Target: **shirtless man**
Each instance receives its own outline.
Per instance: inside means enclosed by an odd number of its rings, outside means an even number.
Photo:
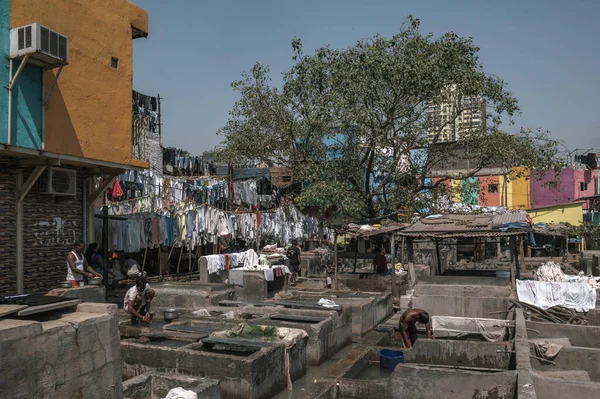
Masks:
[[[421,324],[425,325],[428,339],[432,339],[431,331],[430,318],[428,313],[421,309],[410,309],[405,311],[400,318],[399,325],[401,332],[403,342],[406,348],[411,348],[418,338],[416,324],[417,320]]]

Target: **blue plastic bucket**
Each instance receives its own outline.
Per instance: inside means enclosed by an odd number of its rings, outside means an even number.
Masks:
[[[381,368],[393,370],[400,363],[404,363],[404,355],[402,351],[384,349],[380,351],[380,366]]]

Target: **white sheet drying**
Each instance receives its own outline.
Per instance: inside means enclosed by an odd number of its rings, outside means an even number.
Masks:
[[[585,283],[559,282],[548,282],[528,280],[517,280],[517,292],[519,301],[526,303],[545,309],[555,306],[561,306],[581,312],[586,312],[596,307],[596,290]]]
[[[451,337],[458,338],[470,335],[480,335],[490,342],[495,342],[503,339],[506,335],[509,323],[507,320],[495,319],[473,318],[445,316],[432,316],[431,320],[433,332],[436,338],[447,338]]]

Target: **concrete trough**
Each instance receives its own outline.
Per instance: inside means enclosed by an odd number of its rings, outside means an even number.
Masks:
[[[516,372],[511,372],[512,364],[512,353],[506,353],[504,343],[496,343],[461,341],[441,341],[424,339],[417,341],[411,350],[405,349],[366,345],[356,349],[340,362],[340,374],[328,377],[335,382],[337,397],[357,398],[372,397],[388,398],[403,397],[444,397],[511,398],[510,393],[514,393],[516,382]],[[398,396],[399,386],[407,385],[407,389],[414,389],[397,370],[401,367],[411,373],[427,379],[438,378],[446,378],[446,388],[456,391],[446,396],[447,390],[442,390],[433,395],[434,391],[404,390],[404,396]],[[397,366],[395,371],[380,368],[380,352],[384,349],[403,350],[405,363]],[[460,390],[460,384],[447,381],[453,377],[466,380],[468,390]],[[331,390],[324,389],[315,397],[330,398]],[[491,396],[477,396],[473,394],[478,388]],[[484,384],[477,385],[477,376],[485,380]],[[499,383],[499,391],[493,391],[495,383]],[[469,395],[465,395],[470,388],[473,392]]]
[[[414,295],[411,308],[419,308],[428,311],[431,315],[479,318],[489,318],[506,319],[511,289],[504,279],[485,277],[428,276],[420,278],[414,289]]]
[[[152,284],[151,287],[155,292],[155,296],[152,304],[153,308],[152,311],[159,311],[167,309],[174,308],[181,312],[186,311],[191,311],[202,308],[206,306],[217,305],[222,301],[235,299],[235,291],[231,285],[225,284],[197,283],[191,282],[161,282],[163,283]]]
[[[540,359],[532,358],[531,363],[534,370],[546,375],[558,375],[562,374],[569,378],[569,374],[578,374],[575,372],[580,372],[580,377],[576,380],[586,382],[600,382],[600,349],[592,348],[585,348],[564,346],[554,358],[550,359],[552,363]],[[530,343],[530,353],[535,354],[534,343]]]
[[[516,395],[517,379],[518,375],[516,371],[507,371],[491,373],[485,373],[474,371],[450,369],[443,369],[427,366],[406,363],[397,365],[392,375],[389,385],[390,394],[388,397],[393,399],[432,398],[457,399],[472,398],[482,399],[486,398],[503,399],[515,399]]]
[[[123,378],[130,379],[145,373],[175,373],[194,377],[219,379],[221,388],[221,397],[226,398],[269,398],[285,388],[287,379],[285,363],[285,356],[289,356],[290,374],[292,382],[306,373],[306,346],[308,338],[301,339],[287,351],[282,343],[232,338],[206,337],[200,342],[172,343],[167,331],[162,339],[154,337],[154,341],[127,339],[121,341],[121,349],[123,361]]]
[[[526,323],[529,340],[566,338],[570,341],[571,345],[577,347],[600,349],[600,326],[586,326],[540,322],[527,321]]]
[[[181,324],[197,328],[229,328],[242,322],[252,325],[263,325],[304,330],[308,335],[308,339],[306,351],[306,363],[311,366],[317,366],[321,364],[347,345],[352,342],[351,319],[351,309],[344,309],[340,312],[328,310],[290,309],[278,307],[259,307],[248,306],[239,308],[213,307],[205,309],[215,316],[208,316],[193,317],[185,315],[180,323],[172,324]],[[223,318],[222,312],[232,312],[229,316],[234,315],[235,319]]]
[[[288,301],[303,302],[310,304],[317,304],[320,298],[324,298],[329,299],[344,308],[350,308],[352,311],[352,334],[358,337],[362,336],[372,329],[388,317],[392,313],[393,309],[392,297],[391,293],[365,292],[326,291],[294,291]]]
[[[209,399],[221,399],[219,380],[213,379],[196,378],[174,374],[146,373],[123,382],[123,395],[124,399],[156,399],[165,398],[171,389],[179,387],[197,394],[198,398]]]

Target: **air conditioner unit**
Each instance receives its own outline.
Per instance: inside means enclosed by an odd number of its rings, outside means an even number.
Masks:
[[[40,194],[45,194],[65,196],[76,196],[76,171],[68,169],[60,168],[50,167],[40,176],[39,183],[39,188]]]
[[[43,68],[53,68],[68,63],[68,38],[39,24],[35,23],[10,30],[10,58],[19,58],[30,54],[29,62]]]

